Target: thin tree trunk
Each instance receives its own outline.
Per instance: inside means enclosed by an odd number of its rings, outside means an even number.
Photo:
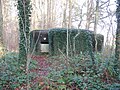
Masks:
[[[116,11],[117,23],[116,36],[116,43],[115,56],[116,57],[115,62],[115,67],[114,67],[117,73],[117,66],[119,66],[120,69],[120,66],[118,64],[119,61],[120,63],[120,0],[117,0],[117,10]]]
[[[87,0],[87,14],[86,25],[86,29],[89,29],[90,28],[91,20],[92,22],[93,10],[93,3],[94,5],[93,0]]]
[[[69,25],[68,23],[68,28],[71,28],[71,24],[72,24],[71,18],[72,6],[72,0],[69,0],[69,23],[68,21]]]
[[[94,31],[95,43],[95,50],[97,53],[97,38],[96,36],[97,30],[98,19],[99,15],[98,17],[99,9],[99,0],[97,0],[96,3],[95,18],[94,27]]]
[[[0,46],[3,45],[3,19],[2,8],[2,4],[1,0],[0,1],[0,43],[1,45]]]
[[[47,0],[47,28],[51,28],[51,0]]]
[[[65,28],[67,27],[67,22],[66,18],[67,20],[66,16],[67,4],[67,0],[66,1],[66,3],[64,3],[64,7],[63,18],[62,27]]]
[[[86,25],[86,29],[89,29],[90,24],[90,20],[89,15],[90,15],[89,10],[90,8],[89,7],[90,5],[89,0],[87,0],[87,16]]]
[[[54,2],[56,1],[52,0],[51,3],[51,28],[55,27],[54,26],[54,13],[55,15],[54,10]]]

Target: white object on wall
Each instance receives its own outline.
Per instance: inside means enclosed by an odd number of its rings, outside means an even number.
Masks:
[[[41,44],[41,52],[49,52],[49,44]]]

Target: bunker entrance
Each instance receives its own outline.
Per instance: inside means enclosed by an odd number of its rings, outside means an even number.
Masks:
[[[30,32],[30,48],[31,50],[29,51],[34,52],[40,54],[42,52],[49,52],[49,45],[48,34],[48,30],[34,30]]]

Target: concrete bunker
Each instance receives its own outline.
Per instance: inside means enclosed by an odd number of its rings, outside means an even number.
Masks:
[[[31,50],[29,51],[34,52],[38,52],[36,53],[44,52],[48,52],[49,50],[49,45],[48,34],[48,30],[34,30],[30,32],[30,48]]]

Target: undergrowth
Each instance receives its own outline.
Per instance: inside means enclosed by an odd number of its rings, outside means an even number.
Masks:
[[[99,54],[95,54],[95,66],[93,66],[89,55],[81,54],[73,57],[69,57],[66,67],[66,58],[62,56],[60,57],[53,57],[49,60],[48,60],[51,64],[50,69],[49,67],[50,72],[46,78],[44,82],[46,83],[39,84],[38,87],[40,90],[44,90],[46,88],[47,88],[46,90],[119,90],[120,88],[120,82],[117,77],[117,80],[116,78],[114,68],[114,56],[112,56],[108,58],[102,58],[102,54],[98,53]]]
[[[30,72],[28,75],[30,76],[28,76],[27,75],[25,71],[25,68],[23,64],[19,64],[18,61],[18,53],[7,53],[2,57],[0,59],[0,90],[16,90],[14,89],[24,87],[26,86],[27,78],[27,76],[31,80],[35,77],[35,73]],[[28,68],[32,69],[36,67],[36,62],[32,60],[31,59],[30,67]]]
[[[120,80],[117,76],[117,79],[116,76],[114,68],[114,55],[108,58],[109,57],[105,58],[102,57],[103,55],[99,53],[95,54],[95,64],[93,67],[92,62],[92,61],[89,55],[83,54],[81,52],[81,54],[71,57],[67,58],[64,56],[58,56],[50,57],[48,61],[48,63],[51,65],[46,69],[49,70],[49,74],[47,76],[43,76],[35,83],[37,84],[31,85],[33,84],[32,80],[36,77],[36,74],[31,72],[28,74],[31,87],[30,90],[119,90],[120,88]],[[18,64],[18,54],[16,53],[7,53],[1,58],[0,59],[0,90],[16,90],[16,88],[19,90],[24,89],[22,88],[26,87],[27,73],[26,75],[25,69],[23,65]],[[29,69],[33,70],[37,66],[36,63],[38,63],[34,60],[32,60],[30,65]]]

